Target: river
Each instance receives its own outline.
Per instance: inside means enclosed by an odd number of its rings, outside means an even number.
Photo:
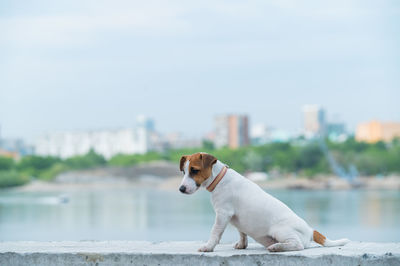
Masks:
[[[105,189],[69,191],[64,193],[54,192],[18,192],[14,190],[0,190],[0,241],[29,240],[49,241],[70,240],[145,240],[152,241],[207,240],[214,220],[214,212],[211,205],[209,192],[200,191],[193,195],[184,195],[176,191],[164,191],[148,189]],[[283,190],[267,191],[284,202],[313,227],[332,239],[344,237],[361,241],[373,241],[400,242],[400,191],[379,191],[357,190],[331,191]],[[233,227],[229,226],[223,236],[222,242],[232,242],[238,240],[238,234]]]

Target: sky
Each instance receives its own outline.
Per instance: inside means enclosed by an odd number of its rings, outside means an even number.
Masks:
[[[296,132],[302,127],[301,107],[305,104],[318,104],[324,107],[329,119],[342,120],[353,130],[358,123],[374,119],[400,122],[400,2],[395,0],[371,1],[367,0],[307,1],[286,0],[282,1],[256,1],[220,0],[186,1],[75,0],[61,1],[45,0],[25,1],[0,1],[0,123],[2,136],[12,138],[20,137],[32,141],[42,134],[57,131],[134,127],[137,114],[144,114],[154,119],[158,130],[165,133],[179,131],[188,136],[199,137],[213,129],[213,115],[227,113],[248,113],[252,124],[263,123],[276,128]]]

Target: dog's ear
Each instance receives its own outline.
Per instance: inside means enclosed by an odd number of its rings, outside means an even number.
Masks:
[[[180,171],[183,171],[184,165],[186,161],[188,156],[186,155],[185,155],[181,157],[180,162]]]
[[[205,169],[210,167],[217,162],[217,158],[209,154],[205,153],[204,154],[200,154],[200,159],[202,160],[203,168]]]

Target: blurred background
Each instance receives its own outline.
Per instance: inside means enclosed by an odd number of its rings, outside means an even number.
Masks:
[[[314,1],[168,1],[19,0],[0,2],[0,240],[147,240],[152,241],[207,240],[214,218],[209,192],[202,190],[190,196],[180,194],[178,188],[182,176],[177,167],[181,155],[202,151],[209,152],[284,202],[312,226],[333,239],[342,237],[365,241],[400,241],[400,3],[393,1],[365,1],[353,0],[328,2]],[[233,242],[239,237],[234,228],[228,227],[222,242]]]

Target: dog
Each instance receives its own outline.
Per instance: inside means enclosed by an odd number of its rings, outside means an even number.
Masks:
[[[325,247],[342,246],[351,241],[347,239],[331,240],[312,228],[301,218],[282,202],[267,193],[254,183],[227,166],[212,155],[205,153],[196,153],[182,156],[180,160],[180,169],[184,175],[179,191],[185,194],[192,194],[202,187],[211,192],[212,204],[216,214],[215,222],[212,229],[210,238],[205,246],[199,248],[198,252],[212,252],[219,242],[226,227],[229,223],[236,227],[240,235],[240,240],[235,244],[234,249],[245,249],[248,244],[247,236],[249,236],[272,252],[295,251],[302,250],[310,246],[311,240]]]

